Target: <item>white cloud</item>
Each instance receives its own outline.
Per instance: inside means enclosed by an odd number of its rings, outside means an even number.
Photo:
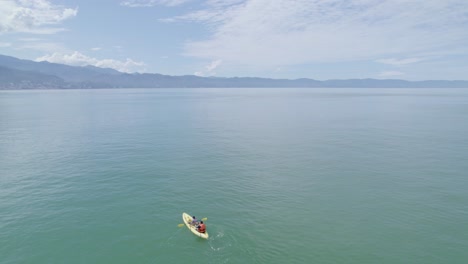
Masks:
[[[22,32],[40,34],[53,34],[65,30],[64,28],[56,27],[51,27],[51,25],[56,25],[69,18],[76,16],[78,9],[66,8],[59,5],[55,5],[46,0],[36,0],[32,1],[20,0],[2,0],[0,7],[0,32]]]
[[[184,55],[211,60],[220,59],[225,63],[258,67],[284,66],[311,63],[367,60],[396,65],[404,65],[424,60],[426,56],[455,53],[468,54],[468,17],[465,13],[468,9],[468,0],[420,0],[406,1],[384,0],[331,0],[327,1],[319,0],[262,0],[228,1],[212,0],[205,2],[205,8],[194,11],[181,16],[167,18],[165,21],[185,21],[202,23],[207,26],[211,33],[210,37],[200,40],[186,42]],[[381,60],[381,58],[412,58],[410,59],[391,59]]]
[[[102,49],[101,47],[94,47],[90,49],[93,51],[98,51]]]
[[[34,42],[42,40],[39,38],[21,38],[17,40],[20,40],[18,41],[29,42]]]
[[[384,71],[380,73],[379,72],[379,77],[392,77],[404,75],[404,73],[399,71]]]
[[[60,43],[49,42],[45,42],[39,41],[32,40],[28,41],[24,41],[26,42],[20,45],[14,47],[18,50],[27,49],[34,50],[43,52],[47,53],[52,52],[65,52],[68,50]]]
[[[76,51],[70,54],[59,53],[55,53],[43,56],[36,59],[36,61],[45,61],[70,65],[77,66],[83,66],[90,65],[98,67],[107,68],[111,68],[123,72],[139,72],[143,71],[142,69],[146,64],[142,62],[138,62],[128,58],[124,61],[122,61],[111,59],[103,59],[101,60],[87,56]]]
[[[206,70],[209,72],[211,72],[217,68],[222,62],[221,60],[214,60],[216,61],[212,61],[209,65],[206,66]]]
[[[171,7],[181,5],[185,3],[191,1],[189,0],[126,0],[128,1],[123,1],[120,3],[122,6],[133,7],[150,7],[160,5],[165,6],[169,6]]]
[[[411,64],[423,61],[425,59],[417,58],[412,58],[400,59],[390,58],[388,59],[384,59],[378,60],[375,62],[397,66],[401,66],[409,64]]]
[[[236,14],[235,9],[239,8],[239,4],[240,4],[246,0],[210,0],[206,1],[206,5],[210,8],[195,11],[187,14],[170,18],[158,19],[163,22],[189,21],[192,22],[200,22],[205,23],[209,25],[218,25],[223,22],[231,18]]]
[[[0,48],[6,47],[10,47],[11,45],[11,43],[5,42],[0,42]]]
[[[195,72],[194,75],[199,76],[211,76],[216,75],[216,72],[213,71],[220,66],[222,62],[222,60],[214,60],[209,64],[205,66],[203,70]]]

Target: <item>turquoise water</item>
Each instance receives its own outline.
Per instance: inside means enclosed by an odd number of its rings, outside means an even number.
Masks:
[[[460,89],[124,89],[120,90],[18,91],[0,91],[0,263],[321,263],[468,263],[468,90]],[[206,241],[179,227],[182,211],[205,218],[210,239]]]

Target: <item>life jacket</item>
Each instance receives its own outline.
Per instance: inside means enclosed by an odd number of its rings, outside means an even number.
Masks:
[[[203,233],[207,232],[206,231],[206,227],[205,224],[200,224],[198,228],[198,232]]]

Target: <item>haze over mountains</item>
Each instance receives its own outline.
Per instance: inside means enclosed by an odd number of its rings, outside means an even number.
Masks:
[[[45,62],[38,62],[27,60],[23,60],[8,56],[0,55],[0,89],[74,89],[81,88],[85,89],[98,88],[203,88],[215,87],[224,88],[231,87],[246,88],[265,87],[305,87],[316,88],[320,87],[329,88],[447,88],[468,88],[468,81],[460,80],[449,81],[445,80],[411,81],[392,79],[383,80],[377,79],[357,79],[320,81],[306,78],[292,80],[286,79],[276,79],[245,77],[224,78],[220,77],[202,77],[191,75],[175,76],[156,74],[124,73],[111,69],[91,66],[81,67]]]

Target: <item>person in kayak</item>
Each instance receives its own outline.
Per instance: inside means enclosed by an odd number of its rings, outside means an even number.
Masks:
[[[195,216],[192,216],[192,218],[191,225],[196,226],[197,226],[199,221],[197,220]]]
[[[201,233],[205,233],[206,231],[206,227],[204,223],[202,222],[204,221],[200,221],[200,223],[197,227],[197,231]]]

